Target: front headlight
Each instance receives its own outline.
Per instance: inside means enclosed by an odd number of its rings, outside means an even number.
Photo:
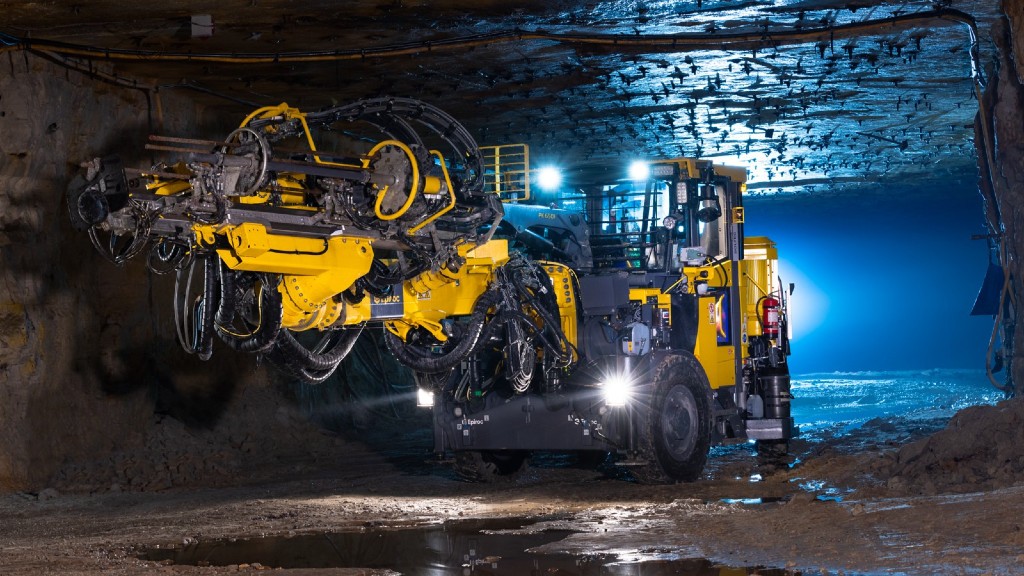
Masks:
[[[417,388],[417,407],[432,407],[434,403],[434,394],[432,391],[423,389],[421,388]]]
[[[601,385],[602,391],[606,405],[613,407],[617,407],[624,406],[631,397],[631,383],[625,376],[618,375],[610,377],[603,381]]]

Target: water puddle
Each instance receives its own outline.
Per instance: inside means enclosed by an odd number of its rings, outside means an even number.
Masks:
[[[819,501],[840,503],[844,501],[844,496],[853,492],[853,489],[840,490],[839,488],[828,486],[823,480],[809,480],[801,477],[790,479],[790,483],[798,483],[798,486],[804,491],[815,495],[815,499]]]
[[[551,554],[531,552],[532,548],[562,540],[575,531],[564,529],[530,529],[531,521],[522,519],[460,521],[412,529],[367,529],[362,531],[259,538],[199,541],[177,546],[150,548],[139,555],[144,560],[173,564],[204,566],[258,565],[271,568],[359,568],[390,569],[406,574],[429,574],[433,576],[556,574],[563,576],[583,575],[634,576],[640,574],[670,574],[684,576],[736,575],[793,576],[797,573],[771,569],[721,567],[703,559],[683,559],[668,555],[644,560],[612,554],[577,555],[564,553]]]
[[[719,501],[725,504],[740,505],[757,505],[782,503],[786,501],[786,498],[780,497],[753,497],[749,498],[724,498]]]

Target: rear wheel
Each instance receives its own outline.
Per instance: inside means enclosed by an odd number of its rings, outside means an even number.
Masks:
[[[512,480],[524,467],[528,452],[516,450],[508,450],[506,451],[459,451],[455,452],[454,470],[461,479],[471,482],[498,482]]]
[[[691,482],[699,477],[707,461],[711,432],[711,392],[707,378],[697,359],[687,353],[665,358],[656,370],[647,414],[643,419],[638,431],[639,456],[648,463],[632,469],[634,477],[640,482],[653,483]]]

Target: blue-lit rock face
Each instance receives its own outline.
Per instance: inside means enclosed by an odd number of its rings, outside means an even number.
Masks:
[[[144,14],[119,1],[105,0],[71,8],[56,5],[9,9],[9,32],[106,47],[217,54],[354,51],[354,58],[338,62],[247,65],[228,63],[118,63],[117,70],[126,76],[156,78],[165,90],[186,90],[231,124],[255,104],[289,103],[308,109],[380,94],[422,98],[454,113],[484,143],[528,142],[536,155],[570,167],[603,166],[613,173],[630,157],[700,156],[750,166],[752,192],[824,194],[900,181],[926,187],[951,180],[971,186],[975,179],[973,118],[976,110],[970,28],[952,17],[914,19],[915,14],[934,12],[936,2],[921,0],[904,2],[815,0],[639,2],[621,0],[538,2],[469,2],[458,0],[424,3],[349,2],[343,11],[330,2],[307,2],[299,13],[291,2],[263,1],[244,7],[195,6],[199,13],[212,13],[213,36],[193,37],[181,19],[186,7],[146,7]],[[1000,0],[947,0],[937,6],[961,11],[978,20],[981,67],[988,67],[992,58],[988,33]],[[685,48],[643,39],[672,33],[702,39]],[[723,45],[735,34],[750,35],[756,45]],[[598,42],[576,40],[571,36],[616,35]],[[397,46],[403,50],[374,57],[374,50]],[[850,30],[846,27],[866,22],[891,22]],[[111,20],[136,22],[113,27],[99,24]],[[563,35],[560,39],[536,39],[537,33]],[[74,19],[74,31],[54,25]]]

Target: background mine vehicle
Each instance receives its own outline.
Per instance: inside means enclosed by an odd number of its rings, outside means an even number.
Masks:
[[[435,451],[454,453],[456,470],[466,478],[486,480],[518,471],[531,450],[615,453],[641,482],[693,481],[702,473],[710,445],[732,439],[756,439],[765,453],[782,454],[793,431],[788,372],[787,297],[776,274],[776,248],[768,238],[743,236],[745,171],[694,159],[658,160],[614,182],[586,181],[557,196],[557,209],[537,202],[531,190],[531,170],[526,146],[478,147],[466,129],[444,112],[416,100],[382,97],[309,114],[283,105],[255,110],[223,142],[153,136],[148,149],[183,154],[184,160],[143,170],[125,168],[117,158],[96,158],[68,190],[71,222],[87,232],[98,250],[118,264],[148,249],[150,269],[177,275],[174,308],[179,340],[187,351],[209,359],[215,335],[235,350],[259,353],[290,375],[313,384],[329,378],[366,326],[383,327],[382,338],[396,359],[415,373],[421,404],[433,406]]]

